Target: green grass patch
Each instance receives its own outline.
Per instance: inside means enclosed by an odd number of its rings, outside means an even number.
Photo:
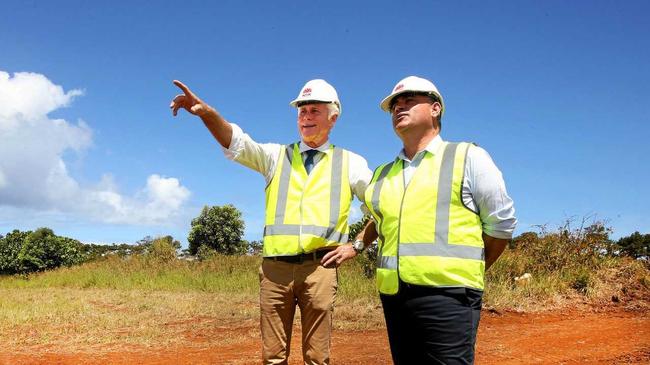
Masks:
[[[41,345],[53,345],[73,351],[96,346],[104,351],[131,345],[170,345],[184,341],[192,334],[205,334],[210,341],[226,343],[238,336],[258,337],[259,310],[258,306],[260,257],[244,256],[217,256],[201,262],[171,259],[161,260],[146,256],[112,257],[73,267],[21,276],[0,276],[0,332],[9,335],[0,341],[5,347],[22,348]],[[339,270],[339,290],[336,301],[335,329],[359,329],[378,328],[383,325],[383,318],[373,280],[365,277],[361,265],[353,261],[345,264]]]
[[[539,235],[527,235],[504,253],[486,275],[485,305],[494,309],[532,311],[558,308],[576,301],[604,304],[617,298],[621,300],[650,297],[650,273],[647,262],[628,258],[603,255],[598,242],[591,236],[568,232],[558,232]],[[227,256],[217,255],[203,261],[177,260],[174,256],[153,253],[148,255],[114,256],[81,265],[33,274],[0,277],[0,289],[49,289],[56,288],[90,290],[107,289],[121,291],[187,293],[203,293],[227,296],[234,295],[242,297],[256,305],[259,291],[259,267],[262,259],[257,256]],[[345,263],[339,270],[339,289],[336,303],[343,316],[350,309],[350,318],[380,308],[374,277],[367,277],[367,262],[357,259]],[[527,272],[532,278],[521,283],[514,280]]]
[[[216,256],[204,261],[168,260],[163,261],[141,256],[120,257],[116,255],[101,260],[72,267],[27,275],[5,276],[0,277],[0,288],[57,288],[139,290],[174,291],[195,291],[213,293],[229,293],[257,295],[259,290],[259,268],[262,258],[255,256]],[[368,278],[364,275],[362,266],[358,262],[348,261],[339,270],[339,297],[346,302],[373,299],[377,296],[374,278]]]
[[[258,278],[257,269],[261,259],[257,257],[243,256],[218,256],[202,262],[194,262],[182,260],[160,260],[145,256],[132,256],[120,257],[116,255],[105,259],[72,267],[21,276],[4,277],[0,278],[0,287],[11,288],[49,288],[53,287],[85,289],[89,288],[131,290],[186,291],[255,294],[258,289]]]
[[[45,345],[68,351],[95,349],[102,351],[123,349],[127,346],[162,346],[196,342],[196,337],[222,344],[236,341],[242,337],[259,338],[259,269],[262,259],[258,256],[212,256],[202,261],[176,260],[174,248],[160,245],[147,253],[124,256],[114,255],[80,265],[25,275],[0,276],[0,344],[6,348],[25,349]],[[617,302],[633,309],[649,309],[650,287],[650,273],[648,262],[609,254],[606,237],[599,231],[573,231],[563,230],[555,233],[527,234],[520,236],[487,273],[484,306],[498,310],[536,311],[557,309],[580,304],[601,306]],[[339,289],[335,304],[334,328],[348,330],[376,329],[383,326],[383,316],[372,270],[375,260],[365,256],[345,263],[339,270]],[[531,276],[525,280],[514,280],[527,273]]]

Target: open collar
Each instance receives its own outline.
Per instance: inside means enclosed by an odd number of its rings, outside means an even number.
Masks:
[[[330,149],[331,144],[327,141],[318,147],[317,148],[313,148],[309,146],[302,141],[300,141],[299,146],[300,153],[313,149],[318,151],[320,152],[327,153]]]
[[[417,159],[417,158],[423,151],[427,151],[434,155],[437,153],[441,145],[444,141],[442,139],[440,135],[436,135],[423,150],[417,152],[413,158],[413,160]],[[397,157],[397,158],[405,161],[412,162],[405,155],[404,149],[401,149]]]

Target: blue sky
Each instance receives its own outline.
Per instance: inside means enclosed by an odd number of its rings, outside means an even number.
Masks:
[[[259,142],[291,143],[297,140],[296,113],[288,104],[308,79],[325,78],[338,89],[344,109],[330,140],[364,156],[372,168],[395,157],[401,145],[378,104],[399,79],[412,74],[427,78],[437,84],[447,103],[442,133],[445,140],[474,141],[487,150],[503,173],[519,219],[518,234],[544,224],[555,227],[570,218],[606,219],[617,237],[637,231],[650,232],[647,191],[650,120],[650,25],[647,21],[650,5],[647,1],[560,1],[440,2],[429,1],[315,2],[140,2],[4,1],[0,29],[0,233],[43,226],[86,242],[133,242],[147,235],[171,234],[184,242],[192,219],[203,205],[233,204],[244,213],[247,240],[261,239],[265,180],[259,174],[227,160],[200,120],[183,113],[173,119],[167,105],[177,92],[170,80],[179,79]]]

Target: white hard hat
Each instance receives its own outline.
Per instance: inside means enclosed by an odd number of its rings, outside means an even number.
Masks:
[[[290,102],[290,106],[296,107],[304,103],[316,103],[320,102],[325,103],[333,103],[337,105],[339,110],[340,115],[342,108],[336,91],[333,86],[332,86],[324,80],[320,79],[315,79],[307,82],[302,88],[296,99]]]
[[[441,105],[441,118],[444,113],[445,107],[442,95],[440,93],[436,87],[431,81],[415,76],[409,76],[399,81],[394,87],[391,94],[382,100],[380,104],[381,109],[387,112],[390,112],[391,101],[399,95],[408,92],[419,92],[428,94],[438,99]]]

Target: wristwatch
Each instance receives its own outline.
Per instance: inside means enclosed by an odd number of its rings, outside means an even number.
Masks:
[[[364,251],[365,247],[365,245],[363,241],[361,240],[355,240],[352,246],[356,253],[359,254]]]

